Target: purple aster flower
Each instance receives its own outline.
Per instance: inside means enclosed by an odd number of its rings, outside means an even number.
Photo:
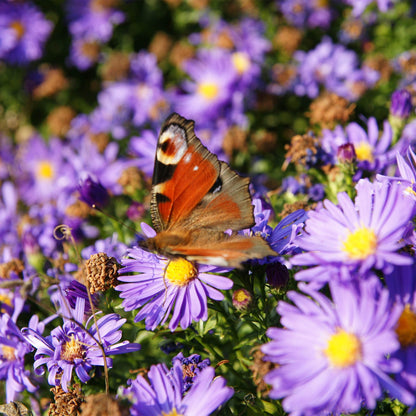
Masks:
[[[67,3],[67,15],[69,22],[69,28],[70,32],[74,37],[94,40],[98,40],[103,43],[107,42],[112,37],[114,25],[118,25],[124,21],[124,13],[110,6],[112,2],[105,2],[97,0],[69,0]]]
[[[104,357],[99,346],[97,327],[106,358],[107,367],[112,367],[112,359],[106,355],[122,354],[137,351],[141,345],[127,341],[119,342],[122,336],[120,328],[127,321],[116,314],[108,314],[98,319],[96,327],[92,316],[85,323],[85,299],[77,297],[75,309],[68,310],[68,316],[63,318],[64,324],[52,330],[49,336],[44,337],[37,331],[27,327],[22,330],[27,341],[36,348],[34,368],[37,373],[43,374],[44,370],[41,366],[46,365],[49,373],[48,378],[49,384],[55,386],[60,384],[66,393],[71,382],[73,369],[83,384],[90,379],[89,372],[96,366],[104,366]]]
[[[392,273],[385,277],[392,301],[401,307],[401,314],[399,318],[395,329],[400,343],[400,349],[395,352],[393,357],[399,359],[403,364],[403,369],[396,377],[396,381],[411,391],[415,391],[416,387],[416,363],[414,358],[416,353],[416,296],[415,273],[415,265],[407,266],[395,267]]]
[[[393,132],[390,124],[386,119],[383,123],[383,132],[380,134],[375,117],[370,117],[367,122],[367,132],[359,125],[354,122],[348,124],[346,128],[347,137],[347,141],[354,145],[358,167],[359,169],[374,172],[380,172],[387,167],[391,158],[388,153],[388,151],[392,143]]]
[[[171,370],[172,376],[174,376],[175,363],[178,362],[182,365],[183,379],[183,394],[187,392],[191,388],[201,371],[209,366],[210,366],[210,360],[206,359],[202,360],[200,355],[194,354],[188,357],[184,357],[182,351],[172,359],[172,365],[174,366]]]
[[[416,155],[413,151],[410,145],[407,151],[407,162],[402,155],[398,153],[396,154],[397,164],[400,175],[399,177],[392,177],[381,175],[377,175],[377,179],[381,181],[392,181],[396,182],[403,187],[404,193],[408,196],[414,201],[416,201]]]
[[[413,213],[413,203],[409,203],[409,199],[403,196],[401,187],[395,183],[390,184],[371,183],[367,180],[360,180],[356,186],[357,192],[355,204],[346,193],[338,193],[338,206],[327,200],[323,202],[324,207],[316,211],[309,211],[305,226],[305,231],[295,242],[300,248],[308,252],[297,255],[291,259],[291,264],[315,267],[299,271],[294,278],[298,280],[313,281],[322,284],[335,278],[350,279],[350,274],[343,274],[348,269],[364,273],[373,268],[387,272],[391,271],[393,265],[404,265],[413,263],[413,259],[398,251],[404,244],[402,238]],[[340,271],[339,276],[334,270]]]
[[[69,284],[64,290],[64,296],[68,301],[70,308],[75,309],[76,303],[77,298],[83,298],[85,301],[85,314],[91,314],[91,307],[89,303],[88,291],[85,285],[80,282],[76,280],[72,280]],[[95,308],[98,306],[99,298],[99,293],[95,293],[91,295],[92,302]]]
[[[368,6],[372,3],[377,3],[378,8],[381,12],[385,12],[390,9],[393,5],[395,1],[396,0],[377,0],[376,2],[373,0],[342,0],[347,4],[353,6],[352,13],[355,17],[362,15],[367,7]]]
[[[318,202],[316,201],[320,201],[324,198],[325,194],[325,189],[324,185],[320,184],[316,184],[312,186],[311,186],[308,191],[308,197],[313,201]]]
[[[105,239],[100,239],[96,240],[92,246],[87,247],[82,250],[81,254],[84,259],[89,259],[91,255],[102,252],[106,253],[110,257],[114,257],[120,263],[122,256],[126,253],[127,247],[125,244],[119,241],[117,233],[113,233],[113,235]]]
[[[47,144],[40,136],[35,135],[27,142],[21,150],[21,155],[20,163],[21,171],[19,177],[21,198],[28,204],[43,203],[67,198],[68,194],[74,187],[74,172],[70,165],[65,161],[64,156],[66,151],[63,143],[58,138],[52,138]]]
[[[140,136],[135,136],[130,139],[129,146],[130,153],[131,153],[137,158],[136,161],[137,161],[136,166],[149,178],[151,178],[153,174],[154,162],[156,149],[158,138],[158,133],[152,130],[144,130]]]
[[[173,311],[169,326],[170,331],[174,331],[179,324],[184,330],[194,321],[206,320],[208,316],[207,297],[220,302],[224,297],[220,290],[229,290],[234,283],[226,277],[210,273],[220,273],[230,270],[214,266],[195,264],[181,258],[170,260],[146,251],[137,246],[127,251],[130,258],[122,260],[123,267],[120,271],[119,281],[125,283],[118,285],[115,289],[121,292],[120,297],[124,299],[122,303],[124,310],[129,311],[139,308],[141,309],[135,318],[135,323],[145,319],[146,329],[154,330],[159,324],[163,325],[169,317],[171,311]],[[142,229],[147,237],[152,237],[157,233],[149,226],[142,222]],[[127,273],[136,273],[131,276]]]
[[[395,117],[402,119],[406,119],[410,114],[413,108],[411,99],[411,95],[409,91],[404,89],[400,89],[393,92],[391,97],[390,114]]]
[[[300,51],[296,51],[294,56],[298,63],[298,82],[294,84],[294,92],[298,95],[307,95],[311,98],[316,98],[319,94],[321,85],[327,90],[335,93],[349,100],[357,100],[367,88],[373,86],[378,79],[378,73],[368,68],[360,69],[357,55],[354,51],[348,50],[342,45],[338,44],[334,44],[330,38],[325,37],[321,43],[314,49],[308,52]]]
[[[182,87],[184,94],[174,94],[172,98],[172,102],[174,106],[174,110],[188,118],[196,120],[203,119],[208,119],[213,120],[223,113],[226,108],[232,104],[232,96],[234,91],[234,87],[237,77],[237,73],[231,61],[231,56],[229,52],[218,48],[216,49],[199,50],[197,57],[186,62],[184,66],[185,71],[191,79],[183,82]]]
[[[276,1],[286,19],[295,26],[302,28],[308,27],[312,28],[317,27],[324,29],[328,28],[334,16],[332,11],[328,3],[317,0],[278,0]]]
[[[215,377],[215,373],[213,367],[207,367],[200,372],[186,394],[184,396],[184,384],[182,367],[180,361],[175,361],[171,372],[162,364],[152,366],[148,373],[149,383],[144,377],[140,375],[134,380],[129,380],[129,387],[124,390],[124,394],[128,396],[133,403],[130,409],[131,416],[153,416],[158,415],[207,416],[211,414],[230,398],[233,394],[233,389],[226,386],[226,382],[224,378],[220,377]]]
[[[110,197],[106,189],[100,182],[96,182],[88,176],[84,181],[82,181],[78,188],[80,195],[79,199],[84,202],[90,206],[95,206],[99,208],[103,208],[108,204]]]
[[[26,341],[17,325],[11,317],[7,314],[3,313],[0,317],[0,380],[6,381],[6,401],[9,402],[16,400],[20,392],[27,390],[32,393],[37,390],[37,386],[34,385],[31,379],[30,371],[26,370],[24,361],[26,355],[33,350],[32,346]],[[37,326],[41,332],[44,326],[38,324],[37,316],[35,314],[28,325],[36,330]]]
[[[0,58],[12,64],[17,64],[21,65],[40,58],[43,52],[43,47],[52,29],[52,23],[44,18],[43,14],[39,11],[37,7],[28,2],[1,2],[0,7]]]
[[[95,40],[91,40],[82,38],[74,38],[71,44],[70,50],[70,54],[68,59],[69,63],[77,68],[82,71],[84,71],[90,68],[98,62],[100,58],[101,45]]]
[[[303,415],[307,416],[358,412],[362,405],[370,409],[374,409],[384,390],[407,405],[414,404],[414,396],[399,385],[389,377],[389,373],[398,373],[401,369],[400,360],[390,357],[399,347],[394,327],[400,314],[400,308],[391,305],[387,289],[382,289],[378,279],[374,277],[356,285],[331,282],[330,287],[333,302],[320,293],[300,285],[308,296],[295,292],[289,292],[288,297],[295,305],[284,302],[279,303],[277,310],[284,328],[270,328],[266,334],[273,340],[261,348],[267,359],[277,364],[277,368],[269,372],[264,380],[273,386],[269,396],[275,399],[283,398],[283,408],[292,415]]]

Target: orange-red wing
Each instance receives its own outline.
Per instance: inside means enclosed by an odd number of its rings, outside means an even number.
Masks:
[[[219,160],[202,145],[194,133],[194,123],[174,113],[166,121],[162,127],[157,149],[153,179],[151,206],[152,219],[157,232],[167,229],[188,215],[200,202],[213,186],[219,175]]]
[[[184,256],[190,261],[228,267],[241,267],[242,263],[250,259],[259,259],[268,256],[273,256],[277,255],[263,239],[257,236],[251,237],[247,237],[238,235],[234,235],[220,241],[209,241],[205,241],[201,232],[201,238],[197,241],[193,241],[192,245],[184,245],[180,246],[176,245],[169,248],[170,254]]]

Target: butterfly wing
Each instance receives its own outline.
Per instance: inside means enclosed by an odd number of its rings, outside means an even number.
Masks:
[[[249,237],[238,235],[227,236],[223,233],[217,236],[213,233],[208,235],[203,231],[191,236],[192,244],[183,244],[173,245],[169,247],[170,255],[184,257],[188,260],[200,263],[226,267],[239,268],[243,262],[252,259],[260,259],[269,256],[277,256],[276,252],[272,250],[265,240],[258,236]]]
[[[226,229],[237,230],[251,227],[254,223],[250,194],[248,188],[250,180],[241,177],[230,169],[225,162],[220,162],[214,154],[204,147],[194,133],[194,122],[186,119],[175,113],[165,121],[160,134],[156,153],[151,202],[151,213],[153,224],[157,232],[178,228],[185,229],[196,229],[203,228],[221,231]]]

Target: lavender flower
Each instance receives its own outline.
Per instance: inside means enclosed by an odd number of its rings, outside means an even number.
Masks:
[[[395,117],[402,119],[406,119],[410,114],[413,107],[411,99],[411,95],[409,91],[402,89],[393,92],[391,97],[390,114]]]
[[[336,277],[350,279],[350,274],[343,275],[346,269],[357,270],[364,273],[372,268],[390,272],[393,264],[400,265],[410,264],[414,261],[405,254],[398,254],[398,249],[403,246],[402,238],[413,212],[413,204],[403,196],[399,185],[394,183],[390,185],[377,183],[373,184],[366,180],[362,180],[356,185],[357,193],[355,203],[344,193],[338,193],[338,206],[327,200],[324,201],[324,207],[317,211],[308,211],[309,217],[305,224],[305,231],[295,242],[302,249],[308,251],[292,258],[291,262],[296,265],[317,266],[309,269],[302,270],[296,274],[296,279],[301,280],[318,282],[322,284]],[[335,274],[335,269],[341,273]]]
[[[99,182],[94,181],[92,178],[88,177],[79,185],[80,200],[86,203],[90,206],[96,206],[99,208],[105,207],[109,201],[110,197],[105,187]]]
[[[377,72],[368,68],[359,68],[357,55],[352,51],[339,44],[333,44],[329,37],[325,37],[321,43],[314,49],[308,52],[300,51],[295,52],[294,56],[298,63],[298,81],[294,86],[294,92],[298,95],[307,95],[312,98],[318,97],[319,92],[319,88],[321,84],[326,90],[331,91],[349,100],[357,100],[366,89],[374,85],[379,76]]]
[[[177,94],[173,96],[174,110],[188,118],[196,120],[204,118],[212,120],[216,118],[219,114],[223,115],[223,111],[232,104],[232,96],[237,75],[231,61],[231,57],[229,53],[220,49],[212,49],[210,50],[200,50],[196,58],[186,62],[184,68],[191,80],[183,82],[182,87],[184,94]]]
[[[183,377],[183,394],[187,392],[192,386],[203,369],[207,368],[210,364],[210,360],[206,359],[202,360],[200,355],[194,354],[188,357],[184,357],[182,352],[181,352],[171,360],[174,367],[171,371],[173,377],[174,375],[174,371],[176,361],[180,363],[182,367]]]
[[[98,346],[98,336],[97,329],[91,316],[84,325],[85,319],[85,299],[77,298],[75,309],[68,309],[69,316],[63,318],[64,324],[52,330],[50,336],[44,337],[37,331],[27,327],[22,330],[27,341],[36,348],[34,368],[37,373],[42,374],[45,370],[39,367],[46,365],[49,373],[48,378],[49,385],[61,385],[64,391],[68,391],[74,369],[81,382],[85,383],[90,379],[89,372],[96,366],[104,366],[104,358],[101,350]],[[141,345],[127,341],[119,342],[122,336],[120,329],[127,319],[122,319],[116,314],[109,314],[98,319],[97,324],[98,330],[105,353],[107,366],[112,367],[112,359],[106,355],[120,354],[137,351]]]
[[[154,330],[159,324],[164,325],[173,309],[173,313],[168,328],[173,332],[179,324],[185,330],[193,321],[206,320],[208,316],[207,298],[219,301],[225,297],[217,289],[226,290],[232,287],[233,283],[229,278],[209,273],[220,273],[229,270],[213,266],[193,264],[182,258],[171,260],[147,252],[140,248],[136,247],[128,250],[129,258],[121,262],[124,266],[120,271],[119,281],[126,282],[114,288],[121,292],[120,297],[124,299],[122,305],[126,311],[142,308],[135,318],[135,323],[145,319],[147,330]],[[141,228],[148,237],[154,236],[155,232],[151,227],[143,223]],[[126,274],[132,272],[137,274],[131,275]]]
[[[135,416],[174,415],[192,416],[196,415],[201,416],[207,416],[211,414],[230,398],[233,394],[233,390],[225,385],[226,381],[221,377],[214,378],[215,375],[213,367],[206,367],[196,376],[195,380],[184,396],[184,383],[182,366],[179,360],[175,362],[171,371],[161,364],[152,366],[148,373],[149,383],[144,377],[140,375],[134,380],[129,380],[129,387],[124,390],[124,394],[128,396],[133,403],[130,409],[130,415]]]
[[[414,275],[415,277],[415,265],[409,266],[395,267],[392,273],[385,277],[390,294],[391,299],[401,308],[401,314],[397,321],[395,330],[400,344],[400,349],[395,352],[393,357],[399,359],[403,364],[403,369],[396,377],[397,382],[411,391],[415,391],[416,385],[416,364],[414,358],[416,351],[416,341],[415,337],[416,325],[416,289]]]
[[[32,351],[32,347],[25,339],[22,335],[20,330],[13,319],[8,314],[4,313],[0,317],[0,380],[5,380],[6,384],[6,401],[9,402],[16,400],[20,392],[26,390],[32,393],[37,390],[37,386],[32,383],[30,371],[25,369],[25,355]],[[36,314],[30,321],[29,326],[33,328],[39,327],[39,330],[43,330],[42,325],[38,325]]]
[[[407,150],[407,162],[403,156],[398,153],[396,154],[397,164],[400,175],[400,177],[392,177],[381,175],[377,175],[377,179],[381,181],[392,181],[396,182],[403,187],[403,192],[414,201],[416,201],[416,155],[410,146]]]
[[[275,399],[284,398],[282,403],[285,410],[293,415],[304,415],[356,413],[364,402],[368,409],[375,409],[377,399],[381,398],[384,388],[394,397],[409,405],[414,403],[414,396],[388,377],[389,373],[398,373],[401,368],[400,361],[389,356],[399,348],[394,328],[400,313],[400,308],[390,306],[387,290],[382,289],[378,279],[374,277],[357,285],[348,285],[331,282],[330,286],[333,302],[320,293],[301,285],[307,296],[294,292],[289,292],[288,297],[295,305],[280,301],[277,310],[284,328],[270,328],[267,335],[273,340],[261,348],[267,359],[277,364],[277,368],[268,373],[265,378],[266,382],[272,385],[270,396]]]
[[[28,2],[1,2],[0,7],[0,59],[3,59],[12,64],[16,64],[21,65],[40,58],[42,55],[44,45],[52,29],[52,23],[45,19],[43,15],[36,6]]]

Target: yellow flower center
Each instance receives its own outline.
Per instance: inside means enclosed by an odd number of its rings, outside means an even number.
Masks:
[[[204,98],[208,100],[212,100],[216,98],[219,92],[219,87],[214,83],[210,82],[206,82],[204,83],[200,83],[197,90],[199,94],[203,96]]]
[[[185,286],[197,276],[198,272],[194,264],[184,259],[180,258],[179,259],[171,260],[168,264],[165,271],[165,276],[168,280],[172,284],[180,287]]]
[[[9,306],[12,306],[12,301],[10,297],[10,296],[7,295],[3,293],[4,294],[0,294],[0,305],[3,304],[5,304]]]
[[[353,365],[362,358],[362,348],[360,340],[356,336],[341,329],[330,338],[328,342],[327,347],[324,352],[332,366],[340,368],[344,368]]]
[[[400,343],[402,347],[408,347],[412,345],[416,345],[416,314],[410,309],[410,305],[407,304],[404,309],[398,321],[396,329],[396,333],[398,337]]]
[[[82,345],[76,340],[75,339],[73,335],[72,335],[70,340],[66,342],[62,345],[61,354],[61,359],[72,362],[77,358],[83,358],[83,354],[84,350]]]
[[[235,292],[235,300],[238,302],[244,302],[250,299],[250,298],[244,290],[240,289]]]
[[[354,146],[355,150],[357,159],[361,161],[367,161],[372,162],[374,161],[373,152],[372,146],[368,143],[366,142],[362,142]]]
[[[10,25],[10,26],[16,33],[17,38],[19,39],[23,36],[25,32],[25,28],[21,22],[19,21],[13,21]]]
[[[238,73],[239,74],[241,75],[246,72],[249,68],[251,64],[249,56],[246,53],[242,52],[234,52],[232,56],[232,61],[234,66]]]
[[[54,176],[54,169],[52,165],[47,161],[42,161],[38,164],[37,171],[37,175],[39,179],[48,180],[53,178]]]
[[[169,412],[168,413],[163,411],[162,410],[162,415],[160,416],[183,416],[183,414],[182,413],[178,413],[175,407],[174,409],[173,409]]]
[[[377,236],[373,230],[365,227],[359,229],[354,232],[349,234],[343,243],[343,249],[347,254],[350,259],[357,260],[362,260],[375,253],[377,246]]]
[[[4,345],[4,346],[1,347],[2,353],[3,358],[8,361],[13,361],[16,359],[15,352],[15,348],[12,348],[14,347]]]

